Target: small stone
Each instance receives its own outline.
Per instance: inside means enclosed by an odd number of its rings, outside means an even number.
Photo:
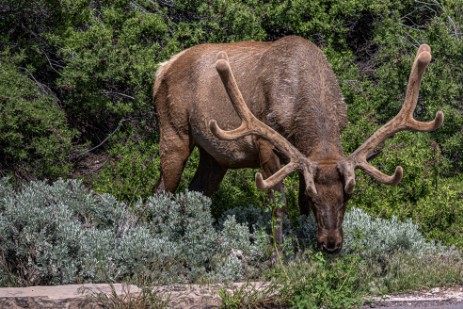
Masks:
[[[431,293],[435,294],[440,292],[442,290],[439,288],[433,288],[432,290],[431,288]]]

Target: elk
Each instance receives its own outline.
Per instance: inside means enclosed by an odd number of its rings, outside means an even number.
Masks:
[[[301,37],[289,36],[272,42],[242,42],[223,44],[202,44],[183,51],[161,65],[157,72],[154,87],[154,101],[160,128],[160,177],[155,190],[175,192],[186,162],[194,147],[198,147],[200,156],[199,164],[189,188],[209,196],[216,191],[227,170],[231,168],[261,168],[263,174],[257,173],[255,179],[258,188],[284,191],[282,180],[292,172],[299,173],[299,208],[304,215],[313,210],[318,227],[317,241],[322,250],[331,253],[341,251],[343,240],[342,224],[347,202],[353,193],[356,181],[355,170],[360,169],[379,182],[390,185],[397,184],[402,179],[403,169],[399,165],[392,176],[384,174],[368,162],[377,147],[397,132],[405,130],[429,132],[438,128],[443,122],[443,114],[440,110],[433,121],[419,122],[412,117],[417,103],[422,76],[431,59],[430,47],[424,44],[419,47],[410,75],[404,103],[399,113],[379,129],[348,157],[344,156],[339,135],[347,124],[347,109],[338,83],[329,63],[318,47]],[[274,235],[276,241],[281,242],[281,223]],[[285,212],[283,207],[275,213],[280,222]]]

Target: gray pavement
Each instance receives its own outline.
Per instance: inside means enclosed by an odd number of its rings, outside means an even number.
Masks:
[[[406,309],[414,308],[435,309],[462,309],[463,307],[463,302],[459,302],[451,304],[439,304],[413,303],[413,302],[406,305],[388,306],[382,307],[384,306],[378,307],[373,307],[371,308],[386,309]]]
[[[373,298],[371,303],[362,307],[362,309],[371,308],[379,308],[384,309],[389,308],[398,309],[415,308],[438,309],[463,309],[463,287],[457,285],[456,287],[436,288],[429,290],[412,292],[414,293],[395,295],[389,295],[379,298]]]

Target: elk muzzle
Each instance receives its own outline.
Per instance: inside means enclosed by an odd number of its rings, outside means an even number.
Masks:
[[[333,229],[318,228],[317,239],[318,244],[322,250],[328,253],[338,253],[342,249],[343,239],[343,234],[342,227],[337,228]]]

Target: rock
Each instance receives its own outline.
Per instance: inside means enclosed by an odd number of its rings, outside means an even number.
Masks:
[[[431,293],[436,294],[436,293],[440,293],[441,289],[439,288],[433,288],[432,290],[431,288]]]

